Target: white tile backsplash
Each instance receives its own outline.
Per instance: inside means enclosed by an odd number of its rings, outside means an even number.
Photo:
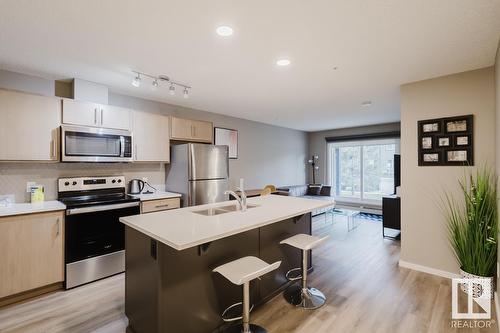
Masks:
[[[165,165],[158,163],[136,164],[106,163],[98,163],[94,164],[90,163],[0,163],[0,195],[4,195],[11,194],[15,196],[15,202],[29,202],[30,198],[28,193],[26,193],[26,184],[29,180],[45,186],[45,200],[52,200],[57,199],[57,179],[61,177],[88,176],[124,175],[127,182],[131,179],[136,178],[148,177],[150,184],[164,184],[165,178]]]

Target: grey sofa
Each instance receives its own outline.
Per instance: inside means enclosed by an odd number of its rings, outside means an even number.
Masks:
[[[291,186],[287,186],[278,188],[277,190],[290,196],[300,197],[313,199],[320,200],[330,201],[333,206],[325,208],[316,210],[312,212],[312,216],[318,215],[323,213],[333,208],[335,203],[334,199],[331,195],[331,186],[313,185],[295,185]]]

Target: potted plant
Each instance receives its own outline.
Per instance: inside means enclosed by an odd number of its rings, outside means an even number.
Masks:
[[[446,194],[446,215],[450,241],[456,258],[459,264],[462,277],[467,278],[485,278],[490,279],[490,290],[494,290],[493,286],[497,257],[498,225],[497,178],[489,168],[484,167],[458,181],[465,200],[458,202],[450,195]],[[479,297],[482,291],[477,286],[473,285],[473,297]],[[468,292],[467,284],[463,284],[462,291]]]

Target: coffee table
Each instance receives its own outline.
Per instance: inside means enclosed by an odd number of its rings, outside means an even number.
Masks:
[[[359,215],[360,211],[353,210],[347,209],[332,209],[331,211],[332,215],[332,219],[333,219],[333,215],[337,215],[346,216],[347,220],[347,229],[349,233],[351,231],[358,227],[355,222],[357,216]]]

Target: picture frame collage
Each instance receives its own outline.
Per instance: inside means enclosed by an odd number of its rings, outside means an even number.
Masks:
[[[418,166],[466,165],[472,166],[474,162],[473,137],[473,115],[467,115],[463,116],[451,117],[418,121]]]

